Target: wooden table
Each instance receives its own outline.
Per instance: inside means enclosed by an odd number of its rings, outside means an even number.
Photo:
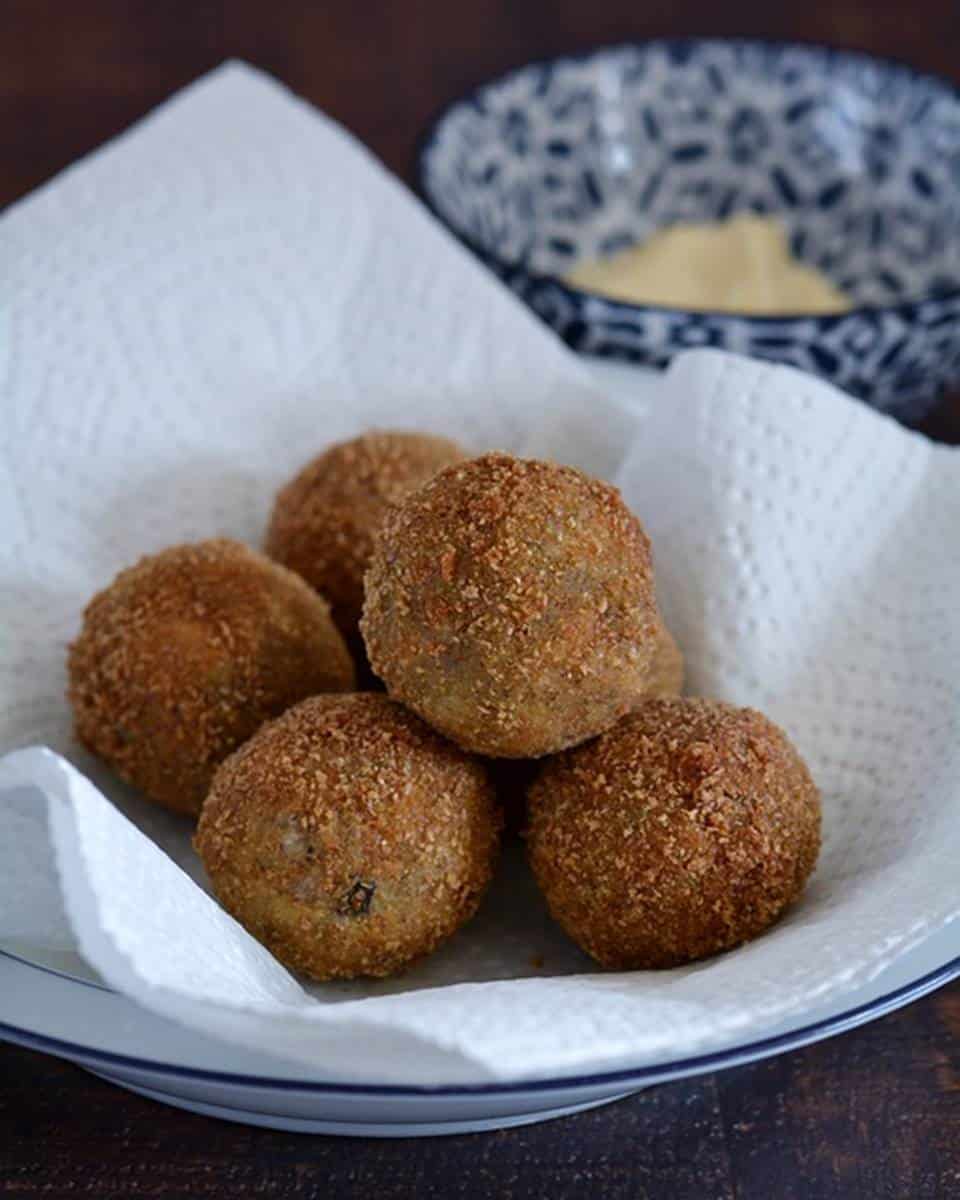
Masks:
[[[776,1060],[651,1090],[621,1103],[550,1124],[487,1135],[403,1142],[362,1142],[281,1134],[198,1118],[125,1093],[57,1060],[0,1044],[0,1196],[333,1197],[565,1197],[765,1200],[960,1196],[960,986],[955,985],[867,1028]],[[273,72],[353,130],[399,174],[409,179],[416,136],[435,109],[484,77],[536,57],[620,39],[704,33],[815,39],[891,55],[960,80],[960,8],[955,0],[782,0],[774,5],[751,0],[587,0],[578,4],[546,0],[424,0],[309,3],[305,0],[194,0],[189,5],[148,0],[8,0],[0,5],[0,204],[14,200],[133,121],[168,94],[227,57],[242,57]],[[925,423],[929,432],[960,443],[960,398],[954,398]]]

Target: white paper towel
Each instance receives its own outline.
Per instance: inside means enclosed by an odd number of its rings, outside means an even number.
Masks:
[[[295,1058],[316,1074],[382,1082],[468,1082],[588,1070],[686,1053],[808,1007],[815,999],[863,981],[960,909],[960,688],[960,550],[960,477],[957,459],[804,375],[704,351],[678,361],[643,421],[600,393],[583,368],[342,131],[259,74],[234,64],[187,90],[135,129],[13,209],[0,223],[0,249],[11,286],[0,469],[0,751],[39,744],[0,761],[0,944],[81,953],[109,983],[161,1014]],[[418,427],[457,435],[478,449],[493,446],[563,459],[618,481],[652,533],[666,613],[688,654],[693,689],[762,707],[796,738],[825,793],[824,859],[802,904],[762,940],[708,963],[664,973],[599,974],[550,922],[521,863],[511,856],[480,916],[432,959],[393,982],[303,988],[206,896],[186,823],[145,803],[71,744],[62,670],[86,598],[135,557],[177,540],[225,533],[258,543],[275,486],[322,445],[371,425]]]

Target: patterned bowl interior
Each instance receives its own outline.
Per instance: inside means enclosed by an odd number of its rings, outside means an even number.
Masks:
[[[946,83],[862,56],[809,47],[721,41],[632,45],[525,67],[482,88],[447,111],[432,133],[421,162],[423,190],[439,215],[480,251],[506,265],[548,275],[561,275],[578,258],[606,255],[674,222],[716,219],[740,210],[778,213],[788,227],[794,253],[830,275],[859,306],[881,306],[954,292],[960,287],[960,98]]]

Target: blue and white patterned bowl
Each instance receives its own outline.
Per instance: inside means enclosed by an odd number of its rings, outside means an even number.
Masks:
[[[419,159],[420,188],[432,209],[577,351],[661,366],[682,348],[709,345],[782,361],[816,372],[880,408],[907,420],[918,418],[944,388],[960,382],[960,93],[946,82],[870,57],[812,46],[722,40],[652,42],[601,49],[583,56],[530,64],[484,85],[446,110],[426,135]],[[569,287],[559,280],[577,258],[605,255],[674,222],[713,220],[741,210],[778,213],[787,225],[794,254],[825,271],[855,300],[853,312],[828,316],[756,317],[621,303]]]

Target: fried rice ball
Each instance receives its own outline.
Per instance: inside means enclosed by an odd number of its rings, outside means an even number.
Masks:
[[[285,964],[318,980],[391,975],[434,949],[472,917],[490,880],[499,842],[499,812],[483,766],[434,732],[414,715],[379,692],[309,698],[263,728],[220,767],[203,810],[194,842],[222,905]]]
[[[608,728],[643,697],[659,628],[648,538],[615,489],[570,467],[493,453],[445,469],[386,514],[366,578],[366,601],[361,627],[372,667],[391,693],[464,748],[490,757],[535,758],[569,747]]]
[[[705,699],[662,698],[650,700],[598,739],[548,762],[528,793],[528,850],[531,866],[555,918],[578,944],[604,966],[624,969],[674,967],[724,950],[762,934],[798,898],[815,864],[820,846],[820,799],[806,766],[783,732],[759,712]]]
[[[677,643],[665,625],[661,624],[657,636],[657,640],[652,663],[645,687],[645,696],[652,697],[679,695],[683,687],[685,672],[684,658]]]
[[[354,686],[354,668],[343,640],[331,620],[327,604],[298,576],[243,545],[225,538],[171,547],[125,570],[87,605],[80,634],[68,651],[69,694],[78,741],[154,801],[181,813],[198,814],[217,766],[265,721],[314,693],[349,690]]]
[[[450,439],[421,433],[372,432],[332,446],[311,461],[277,494],[264,546],[267,555],[299,574],[330,602],[333,619],[353,650],[363,651],[358,629],[363,602],[363,578],[371,556],[374,536],[389,505],[418,487],[441,468],[466,458],[464,450]]]

